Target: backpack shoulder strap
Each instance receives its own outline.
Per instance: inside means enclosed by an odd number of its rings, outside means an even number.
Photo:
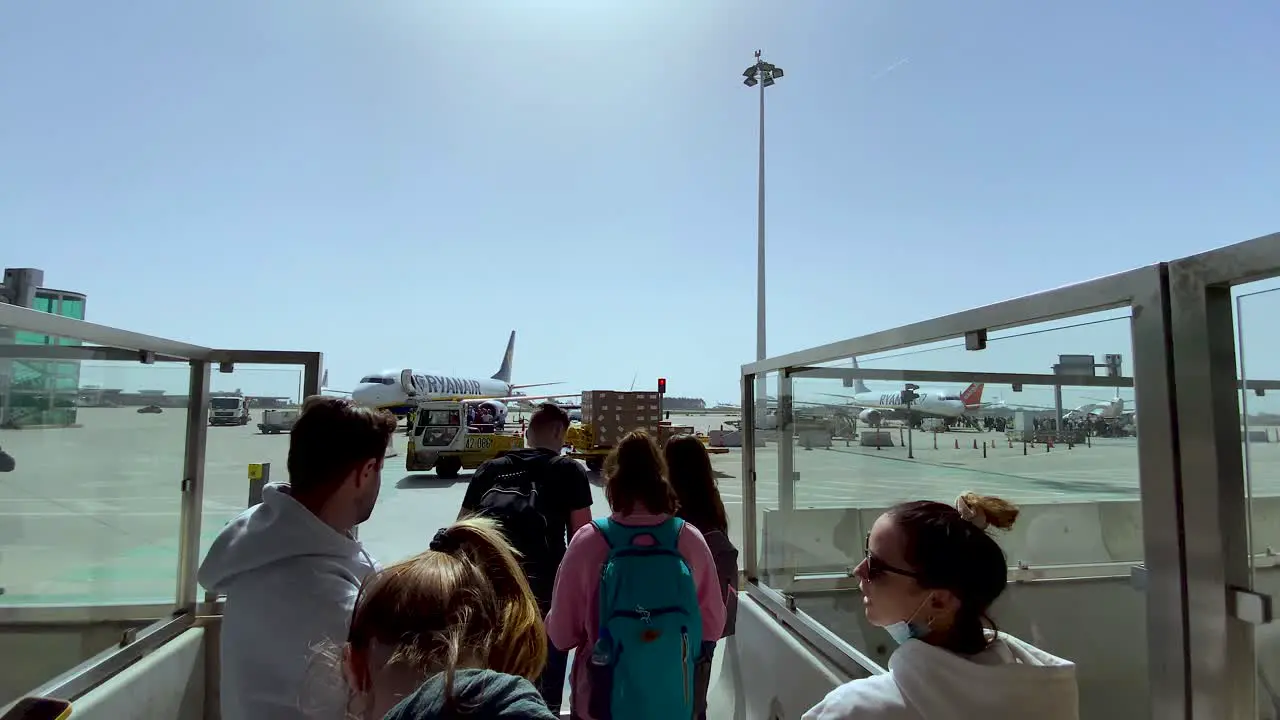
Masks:
[[[685,521],[677,517],[670,517],[665,522],[647,529],[648,533],[655,539],[657,545],[663,548],[678,553],[678,542],[685,525]]]
[[[613,525],[608,517],[603,518],[596,518],[592,520],[592,525],[609,547],[611,551],[616,546],[610,535]]]

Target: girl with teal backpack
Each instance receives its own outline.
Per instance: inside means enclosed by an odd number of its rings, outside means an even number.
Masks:
[[[606,463],[606,495],[614,514],[580,529],[571,541],[558,574],[546,631],[552,643],[561,650],[577,649],[572,675],[572,716],[580,720],[690,720],[697,711],[696,667],[704,641],[718,640],[724,624],[725,608],[712,554],[698,529],[673,516],[678,508],[660,452],[646,433],[634,432],[623,438]]]

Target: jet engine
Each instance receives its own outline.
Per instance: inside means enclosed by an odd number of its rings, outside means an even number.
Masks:
[[[477,417],[488,414],[492,417],[493,425],[504,425],[507,418],[508,412],[508,408],[506,404],[497,400],[488,400],[481,403],[477,406]]]
[[[863,410],[858,416],[859,420],[873,427],[879,427],[883,419],[882,413],[877,409],[868,408]]]

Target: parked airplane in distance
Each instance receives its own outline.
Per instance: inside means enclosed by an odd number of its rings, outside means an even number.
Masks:
[[[915,416],[936,417],[951,420],[982,408],[983,383],[972,383],[960,393],[950,389],[936,388],[922,388],[915,391],[917,396],[910,404],[910,410]],[[885,419],[905,418],[909,406],[902,400],[902,391],[881,392],[870,390],[860,378],[854,378],[854,395],[827,393],[823,395],[851,400],[849,408],[859,410],[858,420],[876,427]],[[857,362],[854,358],[852,367],[857,368]]]

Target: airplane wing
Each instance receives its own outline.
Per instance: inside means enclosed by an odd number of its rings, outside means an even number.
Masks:
[[[582,393],[565,393],[564,394],[533,396],[523,395],[478,399],[473,399],[470,401],[479,402],[484,402],[490,400],[495,400],[501,402],[525,402],[541,400],[551,400],[559,398],[580,398]]]
[[[564,384],[564,381],[558,381],[556,382],[551,382],[531,384],[511,385],[511,389],[521,389],[550,386]]]

